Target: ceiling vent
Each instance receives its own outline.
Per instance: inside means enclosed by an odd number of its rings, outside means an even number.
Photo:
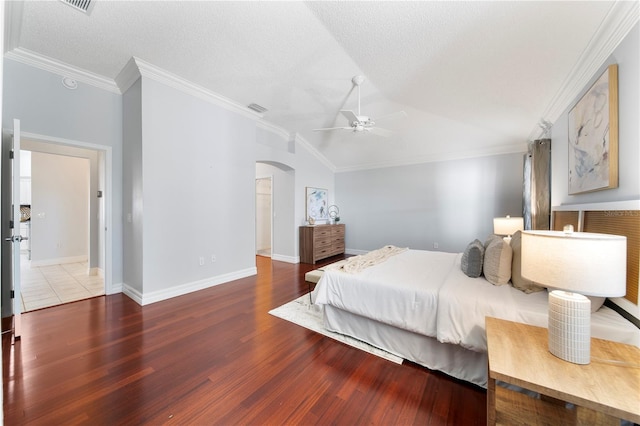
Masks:
[[[87,15],[91,13],[90,12],[95,1],[93,0],[60,0],[61,2],[70,6],[77,10],[81,11],[87,14]]]
[[[248,104],[248,108],[261,114],[267,111],[267,109],[257,104],[253,103],[249,105]]]

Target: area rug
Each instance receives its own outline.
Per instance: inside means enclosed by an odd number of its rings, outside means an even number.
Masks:
[[[403,360],[402,358],[354,338],[326,330],[323,325],[322,311],[320,306],[316,305],[310,305],[309,295],[307,294],[296,299],[270,311],[270,314],[331,338],[356,348],[396,363],[401,364]]]

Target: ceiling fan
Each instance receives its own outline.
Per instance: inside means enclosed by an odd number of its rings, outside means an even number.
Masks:
[[[352,82],[358,89],[358,108],[357,115],[354,111],[348,110],[340,110],[340,113],[347,118],[350,126],[313,129],[314,131],[348,130],[354,133],[361,132],[369,132],[387,137],[393,133],[389,130],[375,127],[375,122],[371,117],[361,114],[360,107],[360,87],[366,78],[360,75],[352,77]],[[379,117],[378,120],[396,118],[407,116],[403,110],[395,113]]]

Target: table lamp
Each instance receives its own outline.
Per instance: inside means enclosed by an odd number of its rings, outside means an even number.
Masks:
[[[624,296],[626,292],[626,237],[616,235],[575,232],[568,231],[523,231],[521,243],[522,263],[522,276],[549,288],[548,328],[549,344],[549,351],[559,358],[577,364],[590,364],[590,333],[591,301],[585,296],[615,297]]]
[[[504,217],[493,218],[494,228],[494,234],[499,235],[503,235],[504,240],[510,243],[512,234],[513,235],[519,230],[523,230],[524,226],[523,217],[511,217],[508,215]]]

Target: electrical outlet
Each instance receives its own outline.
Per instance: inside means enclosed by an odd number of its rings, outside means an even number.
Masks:
[[[216,262],[216,255],[214,254],[212,255],[211,256],[211,262],[214,263]]]
[[[202,257],[199,257],[199,265],[202,266],[203,266],[205,262],[204,257],[200,256]]]
[[[433,243],[433,248],[436,249],[440,248],[439,247],[439,244],[436,242]]]

